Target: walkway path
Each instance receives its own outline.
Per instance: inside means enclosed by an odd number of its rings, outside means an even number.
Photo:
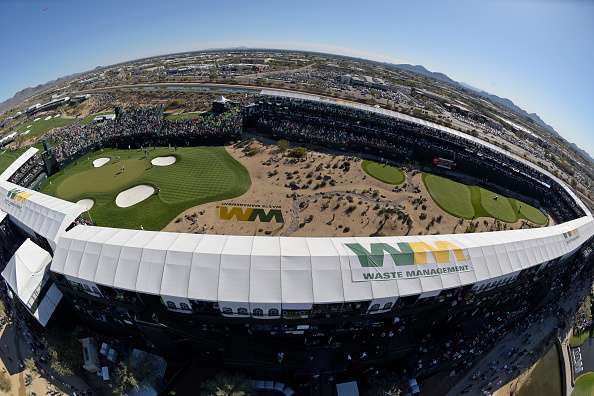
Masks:
[[[446,394],[451,395],[469,394],[470,395],[492,393],[515,378],[521,373],[533,365],[545,352],[557,335],[556,329],[560,322],[554,310],[550,309],[524,329],[519,329],[508,334],[500,340],[492,350],[484,355]],[[585,293],[589,292],[591,286],[584,280],[574,285],[570,292],[562,298],[554,308],[561,307],[572,317]],[[566,334],[561,334],[562,339],[566,339]]]

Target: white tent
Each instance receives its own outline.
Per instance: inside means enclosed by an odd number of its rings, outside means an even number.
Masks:
[[[544,228],[468,234],[386,237],[328,238],[306,238],[183,234],[78,226],[62,235],[52,262],[52,271],[86,282],[162,296],[164,300],[181,302],[185,299],[217,302],[227,315],[247,315],[256,312],[265,319],[272,308],[277,314],[282,310],[308,310],[315,304],[369,301],[380,306],[377,310],[388,309],[401,296],[418,295],[422,298],[437,295],[442,290],[468,285],[486,285],[514,278],[523,269],[544,263],[572,252],[594,234],[594,223],[591,218],[585,217],[562,224]],[[365,265],[359,260],[374,259],[379,265]],[[404,249],[409,246],[415,247],[408,256]],[[353,244],[360,248],[359,255],[352,249]]]
[[[34,232],[46,238],[50,244],[54,248],[60,235],[85,209],[80,205],[49,196],[14,184],[9,182],[0,180],[0,209],[9,215],[12,220],[30,233]]]
[[[0,175],[0,180],[7,180],[17,172],[22,166],[39,152],[38,148],[31,147],[22,154],[3,171]]]
[[[49,253],[34,243],[28,238],[17,250],[2,272],[2,276],[13,292],[23,303],[30,311],[33,316],[44,326],[46,325],[54,311],[62,296],[61,292],[53,284],[43,296],[39,296],[43,287],[48,280],[46,273],[50,265],[51,257]]]

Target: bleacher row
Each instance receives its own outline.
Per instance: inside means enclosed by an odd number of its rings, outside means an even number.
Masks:
[[[269,97],[259,101],[256,105],[245,109],[244,123],[260,132],[267,133],[278,139],[282,138],[307,143],[322,145],[332,148],[363,152],[369,151],[378,156],[390,159],[398,163],[413,163],[428,164],[436,155],[455,161],[460,172],[495,190],[501,190],[537,205],[546,205],[548,212],[561,223],[584,215],[561,185],[536,170],[503,154],[458,136],[433,128],[382,115],[325,103],[282,97]]]
[[[12,183],[29,188],[35,181],[44,171],[43,162],[39,155],[36,155],[31,158],[16,171],[8,180]]]
[[[218,116],[212,115],[205,115],[199,119],[174,121],[164,120],[161,106],[160,107],[134,108],[117,111],[117,119],[86,125],[78,125],[55,129],[46,136],[53,146],[52,150],[58,162],[62,165],[77,159],[84,154],[103,147],[113,146],[122,148],[174,144],[181,145],[221,143],[238,138],[241,133],[241,119],[239,110],[234,110]]]

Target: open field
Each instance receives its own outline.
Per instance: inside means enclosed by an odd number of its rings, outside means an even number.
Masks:
[[[209,202],[232,198],[242,194],[249,188],[251,183],[249,175],[245,168],[231,157],[223,147],[193,147],[173,149],[165,148],[150,150],[146,159],[142,150],[125,150],[107,149],[84,156],[47,180],[40,191],[74,202],[83,199],[92,199],[95,203],[90,212],[93,221],[98,225],[125,228],[143,228],[149,230],[160,230],[176,216],[187,208]],[[120,208],[115,203],[115,198],[120,192],[142,184],[154,187],[157,192],[145,200],[128,208]],[[170,166],[150,166],[151,159],[160,156],[176,156],[177,162]],[[93,167],[92,161],[99,158],[110,158],[109,163],[97,168]]]
[[[575,386],[570,396],[594,396],[594,373],[590,372],[581,375],[577,378],[575,382]]]
[[[26,120],[15,129],[19,132],[24,132],[30,129],[30,132],[23,136],[19,136],[19,140],[27,140],[41,136],[51,129],[61,127],[67,126],[75,122],[77,120],[74,118],[68,118],[58,117],[45,120],[43,116],[39,116],[42,118],[37,121],[30,120]],[[30,124],[32,128],[27,128]]]
[[[548,221],[547,216],[538,209],[517,200],[493,192],[478,186],[470,186],[439,176],[431,174],[423,174],[423,181],[431,196],[443,210],[457,217],[465,219],[476,219],[482,217],[490,217],[508,223],[513,223],[523,219],[539,225],[546,225]]]
[[[405,180],[405,175],[403,171],[396,167],[368,160],[364,160],[361,165],[363,169],[368,175],[388,184],[397,185],[402,184]]]

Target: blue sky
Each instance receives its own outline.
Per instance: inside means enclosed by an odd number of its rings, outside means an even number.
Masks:
[[[239,45],[314,50],[354,55],[379,60],[419,64],[495,94],[509,98],[528,111],[537,113],[567,138],[594,154],[594,1],[521,0],[481,1],[324,1],[226,1],[197,1],[105,0],[98,2],[71,0],[0,0],[0,101],[10,97],[17,91],[64,75],[139,57],[188,50]]]

